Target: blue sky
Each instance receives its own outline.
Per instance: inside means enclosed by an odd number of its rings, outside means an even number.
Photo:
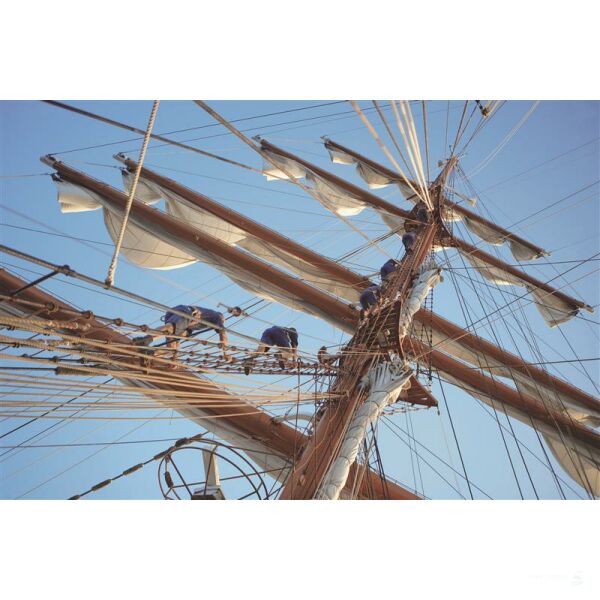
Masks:
[[[553,252],[551,257],[526,271],[541,279],[550,279],[598,252],[598,184],[545,211],[550,204],[598,180],[600,122],[598,102],[543,102],[503,150],[471,180],[482,199],[478,210],[505,227],[523,221],[514,231]],[[111,155],[123,151],[136,159],[140,144],[139,136],[36,102],[0,102],[0,160],[3,243],[103,279],[113,250],[98,213],[60,214],[54,187],[39,156],[116,142],[120,143],[57,155],[64,161],[120,188],[120,174]],[[261,176],[170,146],[152,143],[145,164],[333,258],[361,245],[363,240],[299,189],[286,182],[266,182]],[[30,498],[63,498],[78,493],[165,448],[165,443],[142,443],[125,446],[30,449],[0,457],[2,478],[1,497],[15,498],[57,474],[56,478],[26,496]],[[387,165],[384,155],[346,102],[242,122],[238,125],[360,185],[364,185],[350,167],[332,165],[319,139],[323,134]],[[520,498],[511,465],[495,419],[470,397],[449,385],[443,386],[469,478],[493,498]],[[248,303],[250,296],[211,268],[200,265],[158,274],[119,261],[116,284],[166,304],[193,303],[215,306],[217,302]],[[380,426],[380,443],[386,472],[431,497],[460,497],[424,460],[467,496],[466,484],[427,450],[418,445],[419,459],[384,426]],[[228,157],[260,168],[260,157],[224,131],[192,102],[161,102],[154,130],[159,133],[194,127],[207,127],[171,136]],[[196,433],[198,427],[181,419],[163,421],[69,422],[49,436],[30,443],[63,444],[126,440],[173,438]],[[549,329],[531,304],[518,317],[538,334],[541,352],[547,361],[598,357],[598,316],[586,313],[557,329]],[[443,396],[436,384],[433,391],[440,401],[440,416],[433,410],[392,417],[397,426],[410,431],[422,445],[462,471]],[[161,313],[58,280],[47,283],[44,288],[83,308],[137,322],[156,323]],[[490,153],[528,110],[532,102],[507,102],[473,142],[460,163],[467,175]],[[323,343],[339,344],[343,337],[329,325],[279,306],[270,306],[256,315],[267,321],[294,325],[301,331],[301,346],[313,352]],[[434,101],[427,104],[432,174],[438,159],[445,157],[446,121],[451,142],[464,101]],[[480,302],[457,267],[434,292],[434,310],[463,326],[465,321],[452,283],[455,276],[474,321],[484,315]],[[209,104],[230,120],[309,106],[328,101],[214,101]],[[94,495],[98,498],[159,498],[155,465],[150,466]],[[144,129],[151,107],[151,101],[86,101],[73,104]],[[593,306],[600,304],[596,261],[566,273],[567,290]],[[556,365],[556,373],[591,393],[599,379],[598,362]],[[538,459],[524,452],[527,466],[539,497],[559,497],[551,475]],[[525,498],[536,496],[514,443],[508,438],[509,453]],[[0,440],[0,445],[17,445],[54,422],[40,421]],[[538,458],[545,459],[534,432],[516,422],[513,431]],[[355,220],[371,238],[386,230],[374,213],[365,211]],[[372,250],[360,256],[353,267],[362,272],[375,271],[386,258]],[[3,254],[2,262],[25,278],[33,277],[38,268]],[[266,325],[252,318],[239,323],[239,331],[256,336]],[[404,207],[408,206],[398,193],[388,188],[375,192]],[[502,291],[486,290],[501,304],[510,300],[513,287]],[[505,348],[515,349],[505,325],[496,328]],[[15,421],[1,421],[0,434],[14,428]],[[385,247],[399,253],[399,240],[390,240]],[[497,249],[506,262],[514,262],[505,248]],[[412,105],[419,126],[420,108]],[[517,339],[525,356],[529,348]],[[564,476],[578,494],[582,490]],[[57,236],[58,232],[87,242]],[[534,168],[563,153],[567,155]],[[565,486],[566,497],[576,497]],[[484,327],[477,332],[490,336]]]

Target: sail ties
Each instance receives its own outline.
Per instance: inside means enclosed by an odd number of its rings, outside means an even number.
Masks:
[[[407,386],[413,371],[404,361],[398,360],[394,362],[384,362],[372,368],[363,378],[361,382],[361,389],[369,389],[369,394],[363,405],[356,412],[344,437],[338,457],[333,462],[315,496],[316,499],[331,500],[337,500],[346,484],[352,464],[355,462],[359,450],[366,436],[369,425],[377,421],[385,408],[396,401],[399,395]]]

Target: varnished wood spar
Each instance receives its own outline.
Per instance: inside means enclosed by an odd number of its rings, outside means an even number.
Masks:
[[[142,175],[182,196],[200,208],[205,209],[267,242],[272,243],[299,257],[331,274],[338,281],[346,282],[361,291],[370,285],[369,280],[338,264],[322,255],[309,250],[263,225],[259,224],[203,195],[143,167]],[[561,380],[537,367],[530,365],[517,356],[504,350],[484,339],[471,333],[440,316],[425,309],[419,309],[414,319],[425,325],[431,325],[435,330],[451,339],[455,339],[477,351],[483,352],[497,361],[523,373],[537,382],[551,387],[590,408],[600,412],[600,401],[565,381]],[[408,395],[409,399],[420,388],[418,382],[414,377]],[[137,162],[116,156],[129,168],[135,169]],[[280,245],[286,239],[291,243],[288,249]],[[438,403],[429,395],[430,401],[428,405],[434,406]],[[332,177],[330,173],[322,172],[323,176]],[[344,180],[336,179],[337,184],[344,183]],[[362,192],[361,188],[347,190]],[[470,251],[471,246],[465,246],[465,251]],[[267,141],[263,141],[266,148],[270,146]],[[408,215],[405,211],[398,209],[400,213]],[[310,169],[316,169],[313,164]]]
[[[569,296],[541,281],[506,263],[466,242],[453,236],[452,239],[452,244],[466,254],[475,257],[512,275],[548,293],[570,305],[574,309],[578,308],[589,309],[587,304]]]
[[[346,284],[358,290],[371,284],[368,278],[359,275],[345,268],[333,261],[305,247],[269,228],[264,226],[249,218],[216,202],[204,195],[190,189],[170,179],[143,167],[141,173],[141,177],[157,184],[177,194],[186,200],[192,205],[208,212],[276,247],[321,269],[335,280]],[[116,159],[126,165],[128,169],[135,170],[137,166],[136,162],[121,155],[115,155]]]
[[[480,216],[461,205],[455,203],[444,197],[444,204],[452,208],[452,210],[461,214],[472,220],[480,223],[496,231],[501,234],[508,240],[512,240],[521,244],[536,252],[537,256],[541,256],[546,253],[544,249],[532,243],[502,227]],[[341,151],[372,167],[373,169],[382,173],[391,180],[406,184],[409,182],[398,173],[338,143],[328,139],[326,142],[326,147],[330,147]],[[416,184],[411,181],[411,185],[416,188]]]
[[[563,435],[575,438],[581,442],[596,449],[600,449],[600,435],[591,429],[555,411],[548,408],[541,402],[477,371],[457,361],[414,338],[406,338],[402,343],[402,347],[407,356],[418,357],[426,361],[437,370],[447,373],[481,393],[520,411],[554,429],[562,431]]]
[[[189,377],[196,385],[195,390],[198,394],[198,400],[202,399],[203,394],[210,394],[212,399],[216,394],[223,395],[221,399],[214,398],[214,403],[222,402],[222,407],[206,408],[197,406],[208,415],[222,417],[242,435],[262,441],[271,451],[289,458],[291,449],[302,443],[304,436],[291,427],[279,422],[261,411],[257,413],[257,408],[249,403],[244,403],[243,399],[229,394],[208,380],[197,376],[191,372],[181,369],[176,375]],[[41,318],[70,321],[91,326],[87,331],[76,332],[78,336],[111,344],[130,346],[132,350],[139,351],[138,347],[133,345],[131,339],[110,328],[93,318],[73,317],[73,307],[35,287],[31,287],[20,293],[14,304],[19,307],[19,299],[51,305],[57,310],[39,312],[31,307],[21,306],[22,310],[36,314]],[[0,291],[8,294],[22,286],[24,282],[0,268]],[[158,388],[189,394],[190,390],[189,384],[184,386],[173,383],[156,383]],[[139,369],[139,359],[128,357],[125,353],[119,359],[125,367],[131,366]],[[174,379],[174,372],[157,363],[153,368],[164,372],[164,376]],[[190,408],[194,408],[194,400],[189,398]],[[123,378],[127,378],[127,373],[123,372]],[[139,388],[142,395],[145,389]],[[226,405],[234,403],[230,408]]]
[[[208,380],[204,379],[189,371],[181,370],[176,373],[189,377],[191,381],[197,382],[195,387],[200,401],[203,394],[209,394],[216,404],[215,392],[221,395],[221,406],[206,408],[195,403],[193,398],[189,399],[190,408],[200,408],[206,415],[219,417],[225,423],[247,438],[260,441],[267,450],[293,461],[297,450],[305,443],[306,438],[302,433],[271,416],[255,406],[243,402],[242,398],[229,394]],[[91,314],[74,318],[74,308],[34,286],[20,292],[18,297],[6,304],[18,306],[25,312],[47,319],[70,321],[90,326],[84,331],[78,331],[77,335],[87,339],[105,342],[109,344],[131,345],[132,350],[139,351],[139,348],[131,343],[131,339],[117,332],[96,320]],[[403,499],[413,494],[391,481],[382,481],[376,473],[370,473],[371,483],[378,498],[391,497],[395,499]],[[8,296],[28,283],[0,268],[0,292]],[[175,393],[190,392],[189,385],[157,383],[156,388],[163,390],[171,390]],[[25,304],[19,306],[19,299],[34,303],[41,303],[48,306],[48,310],[40,311]],[[156,369],[164,371],[165,376],[173,377],[173,372],[157,364]],[[123,365],[138,359],[128,359],[124,354]],[[361,488],[361,496],[367,492],[367,488],[365,484]],[[123,372],[123,378],[127,379],[127,373]],[[144,393],[144,388],[140,388],[140,393]],[[159,404],[155,397],[150,397]]]
[[[389,303],[387,308],[383,306],[384,298],[381,298],[381,310],[362,323],[347,347],[348,354],[341,360],[340,371],[330,390],[341,398],[328,406],[318,423],[314,434],[305,447],[296,465],[281,494],[281,499],[310,499],[315,497],[322,481],[333,462],[338,456],[343,439],[351,420],[357,409],[364,401],[369,391],[360,389],[359,383],[361,379],[371,367],[378,363],[389,351],[380,348],[377,333],[388,322],[387,313],[396,314],[395,303]],[[398,293],[405,297],[414,274],[426,258],[432,246],[436,229],[436,225],[430,225],[420,233],[416,247],[411,255],[406,255],[398,269],[389,276],[386,286],[386,298],[393,298]],[[396,317],[395,322],[396,336],[398,323]],[[352,481],[350,474],[348,485]]]
[[[414,317],[425,326],[431,326],[438,334],[445,335],[448,341],[455,340],[477,352],[484,353],[491,366],[506,366],[512,370],[517,371],[529,377],[536,382],[549,387],[579,403],[595,411],[600,412],[600,401],[594,397],[569,383],[558,378],[538,367],[527,362],[515,355],[502,349],[483,338],[471,333],[440,316],[425,309],[420,309]],[[439,347],[443,352],[443,343]]]
[[[348,332],[353,332],[356,319],[356,311],[347,304],[297,278],[293,277],[261,260],[189,225],[174,217],[134,199],[130,214],[130,220],[143,226],[159,225],[161,230],[185,243],[188,247],[210,252],[240,269],[252,274],[278,288],[284,296],[291,293],[309,303],[318,311],[335,316],[339,323],[340,328]],[[115,209],[123,210],[127,201],[127,196],[115,188],[70,167],[52,157],[44,157],[42,161],[55,169],[63,179],[94,191],[110,202]]]
[[[409,213],[382,199],[377,196],[349,183],[338,177],[262,139],[260,144],[265,149],[295,161],[309,169],[322,177],[343,188],[371,206],[384,210],[389,213],[405,219],[409,217]],[[589,309],[587,304],[567,295],[519,270],[466,242],[451,236],[452,244],[466,253],[477,257],[498,267],[530,284],[550,293],[575,308]],[[381,171],[385,168],[340,145],[334,144],[340,149],[365,161]],[[526,241],[513,235],[514,240],[527,245]],[[389,170],[390,176],[400,180],[400,176]],[[451,204],[461,210],[463,208],[444,199],[444,204]]]

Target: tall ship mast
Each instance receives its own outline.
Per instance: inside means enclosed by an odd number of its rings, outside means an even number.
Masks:
[[[510,219],[510,197],[498,209],[473,182],[540,108],[530,103],[505,138],[494,137],[492,151],[476,155],[478,143],[510,109],[510,102],[473,100],[452,103],[395,101],[320,103],[300,110],[337,110],[361,133],[329,131],[294,143],[264,127],[247,127],[206,101],[189,103],[207,128],[230,146],[224,151],[157,131],[154,123],[167,103],[155,102],[145,128],[70,104],[48,101],[43,109],[66,120],[140,134],[141,150],[123,151],[124,142],[98,144],[102,163],[74,158],[87,148],[42,154],[43,202],[60,210],[60,229],[46,225],[7,196],[6,213],[29,219],[38,241],[30,246],[3,240],[0,276],[0,315],[3,380],[3,437],[9,497],[135,497],[148,495],[173,499],[264,499],[597,498],[600,494],[600,408],[597,358],[580,354],[583,330],[598,339],[595,298],[580,297],[577,276],[597,278],[597,254],[574,261],[554,260],[555,250],[578,242],[575,234],[546,249],[537,243],[527,226],[547,218],[557,221],[563,208],[585,212],[577,203],[597,197],[598,181],[564,191],[520,219]],[[173,167],[156,164],[162,150],[203,162],[205,173],[186,172],[174,154]],[[88,442],[99,446],[78,459],[55,464],[59,451],[85,449]],[[251,200],[224,198],[219,190],[225,182],[253,195]],[[277,194],[278,202],[256,219],[259,195]],[[72,442],[51,442],[61,430],[78,432]],[[89,254],[90,268],[80,256],[69,255],[75,244]],[[272,329],[283,332],[285,345],[268,340]],[[94,452],[110,451],[111,460],[94,462]],[[52,236],[52,252],[43,252],[43,236]],[[52,464],[56,473],[38,475],[43,464]],[[166,329],[170,322],[192,323],[193,327]],[[94,443],[96,428],[112,439]],[[31,462],[25,447],[43,451]],[[77,468],[83,463],[96,466],[87,473]],[[153,435],[136,437],[141,426]]]

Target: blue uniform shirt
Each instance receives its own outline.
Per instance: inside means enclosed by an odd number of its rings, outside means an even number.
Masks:
[[[164,321],[167,324],[174,324],[176,331],[187,329],[191,331],[205,329],[208,327],[201,323],[196,323],[190,327],[188,325],[194,310],[199,310],[201,319],[215,325],[216,329],[224,326],[224,318],[223,314],[217,311],[203,307],[187,305],[177,305],[174,310],[188,314],[187,318],[169,311],[165,314]]]
[[[380,275],[382,279],[387,279],[388,275],[395,271],[399,264],[395,259],[390,259],[380,268]]]
[[[277,346],[287,348],[294,348],[298,346],[298,338],[297,333],[283,327],[273,326],[264,331],[261,337],[261,342],[269,346]]]
[[[376,304],[378,299],[379,293],[379,286],[375,285],[372,285],[362,292],[360,299],[360,303],[363,309],[366,309]]]

